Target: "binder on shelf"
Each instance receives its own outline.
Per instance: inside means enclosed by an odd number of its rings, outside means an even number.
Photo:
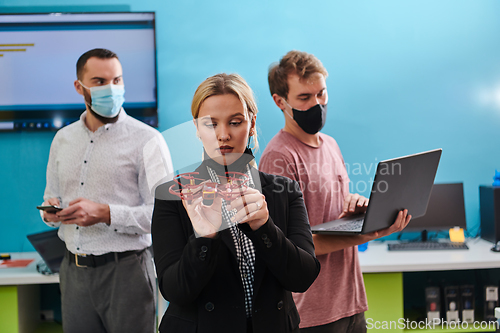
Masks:
[[[447,322],[460,322],[459,313],[460,309],[459,294],[459,290],[458,286],[446,286],[444,290],[444,300],[445,304],[446,318]]]
[[[460,288],[460,302],[461,304],[462,322],[473,323],[475,318],[475,312],[474,307],[475,309],[474,294],[474,285],[462,285]]]
[[[485,286],[484,293],[485,297],[484,310],[484,320],[487,321],[496,321],[495,314],[495,309],[498,305],[498,286],[493,286],[489,285],[491,286]]]
[[[425,290],[426,308],[428,322],[436,323],[438,319],[440,323],[441,320],[441,313],[440,311],[441,307],[440,296],[440,287],[426,287]]]

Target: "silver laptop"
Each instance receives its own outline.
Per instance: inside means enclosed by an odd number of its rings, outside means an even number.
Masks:
[[[312,233],[325,234],[364,234],[387,228],[393,224],[399,211],[403,209],[408,209],[408,214],[415,218],[425,214],[441,155],[443,149],[438,149],[379,162],[376,172],[366,213],[364,214],[346,217],[311,227]]]

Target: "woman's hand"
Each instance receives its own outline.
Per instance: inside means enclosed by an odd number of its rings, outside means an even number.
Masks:
[[[201,237],[214,238],[221,227],[222,221],[221,209],[222,199],[217,197],[213,200],[213,204],[209,206],[203,205],[203,197],[195,198],[189,205],[187,200],[182,200],[184,206],[186,210],[197,235]]]
[[[252,188],[248,188],[241,196],[231,202],[227,210],[236,209],[237,213],[233,216],[232,221],[236,223],[247,223],[254,232],[267,222],[269,215],[267,207],[267,203],[263,194],[262,194],[257,190]]]

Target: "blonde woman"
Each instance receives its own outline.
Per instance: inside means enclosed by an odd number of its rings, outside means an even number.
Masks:
[[[304,292],[312,284],[319,272],[320,266],[316,258],[305,206],[298,184],[288,178],[266,174],[257,170],[248,142],[256,142],[256,118],[258,110],[250,86],[238,75],[219,74],[206,79],[196,90],[192,104],[192,116],[204,148],[205,160],[196,170],[199,178],[214,182],[226,179],[229,171],[246,174],[249,185],[239,198],[227,202],[217,196],[211,205],[204,204],[202,197],[191,200],[182,200],[167,191],[175,182],[170,182],[159,187],[157,193],[162,192],[164,196],[155,200],[152,230],[156,269],[161,293],[170,303],[160,325],[160,332],[208,332],[227,333],[254,332],[263,333],[298,332],[299,316],[290,292]]]

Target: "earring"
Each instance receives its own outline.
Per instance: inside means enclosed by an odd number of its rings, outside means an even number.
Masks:
[[[254,129],[252,129],[249,134],[247,145],[247,148],[250,148],[251,143],[255,144],[255,136],[254,136],[255,134]]]

